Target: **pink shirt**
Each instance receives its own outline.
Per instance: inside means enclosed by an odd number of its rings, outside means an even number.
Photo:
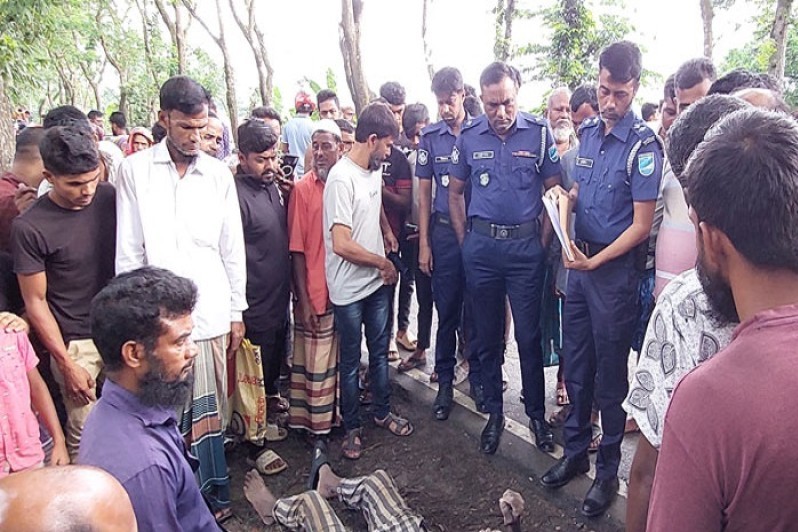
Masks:
[[[676,276],[695,267],[697,254],[695,230],[689,216],[689,210],[684,195],[682,187],[672,171],[668,171],[663,178],[662,194],[664,207],[663,218],[657,238],[655,256],[656,271],[654,295],[657,299],[665,286]]]
[[[676,387],[665,419],[663,440],[657,463],[647,527],[647,531],[712,532],[782,531],[795,530],[798,521],[798,506],[795,502],[796,484],[798,477],[798,446],[794,443],[798,428],[798,399],[795,393],[798,370],[798,305],[794,304],[763,311],[738,326],[729,346],[685,376]]]
[[[7,333],[0,331],[0,460],[7,462],[4,466],[10,467],[11,471],[20,471],[34,466],[43,461],[44,455],[41,445],[39,425],[31,407],[31,397],[28,373],[38,365],[38,359],[25,333]],[[0,467],[0,478],[8,474],[4,467]]]
[[[312,170],[301,179],[297,181],[290,197],[288,211],[289,249],[291,253],[301,253],[305,256],[306,270],[306,285],[311,304],[315,314],[322,315],[326,313],[329,303],[329,295],[325,272],[325,247],[323,235],[323,193],[325,185]]]

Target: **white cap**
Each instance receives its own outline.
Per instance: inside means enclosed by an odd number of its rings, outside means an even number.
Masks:
[[[341,130],[334,120],[330,119],[322,119],[316,122],[312,133],[314,134],[319,131],[331,133],[339,139],[343,138],[342,137]]]

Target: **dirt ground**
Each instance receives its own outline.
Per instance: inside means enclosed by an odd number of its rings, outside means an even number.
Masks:
[[[451,421],[439,422],[433,419],[429,406],[411,398],[405,389],[394,384],[392,398],[395,411],[413,420],[416,431],[408,438],[398,438],[375,426],[364,406],[364,451],[360,461],[348,461],[341,456],[342,433],[334,433],[328,446],[333,469],[341,476],[359,476],[381,468],[391,474],[409,506],[423,515],[429,531],[466,532],[490,528],[500,529],[502,522],[497,500],[507,488],[521,492],[527,505],[522,520],[522,530],[571,531],[621,531],[619,526],[606,520],[589,521],[578,515],[578,501],[569,500],[565,496],[548,493],[528,472],[500,454],[490,457],[479,453],[477,439],[468,434]],[[275,476],[264,477],[269,488],[277,497],[293,495],[304,491],[313,447],[293,431],[285,441],[273,444],[273,449],[289,464],[289,469]],[[281,530],[279,526],[265,527],[242,494],[243,478],[247,470],[244,450],[238,447],[228,455],[231,477],[234,517],[223,525],[231,532],[246,531]],[[360,514],[346,509],[337,500],[331,503],[346,526],[355,531],[367,531],[366,522]]]

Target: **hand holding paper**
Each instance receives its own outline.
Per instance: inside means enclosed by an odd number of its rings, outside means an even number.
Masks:
[[[574,257],[569,236],[569,220],[573,201],[575,201],[575,195],[578,191],[576,184],[571,192],[567,192],[559,186],[553,187],[546,192],[542,198],[544,206],[553,226],[555,233],[568,260],[573,261]]]

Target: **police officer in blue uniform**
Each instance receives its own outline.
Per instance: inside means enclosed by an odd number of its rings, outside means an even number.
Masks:
[[[585,498],[581,513],[588,516],[600,515],[609,507],[618,489],[617,477],[625,420],[622,403],[628,391],[627,364],[631,341],[638,313],[638,285],[645,258],[662,172],[662,150],[657,136],[632,112],[631,105],[637,91],[642,70],[640,50],[635,44],[623,40],[609,46],[600,54],[598,98],[600,115],[583,123],[575,171],[575,187],[568,193],[558,189],[560,201],[570,201],[576,213],[575,240],[572,246],[575,261],[563,260],[570,270],[563,321],[566,384],[572,408],[564,426],[565,449],[563,458],[542,477],[541,482],[548,487],[559,487],[590,468],[587,453],[591,437],[590,414],[594,399],[601,413],[603,436],[596,463],[596,478]]]
[[[456,332],[461,320],[470,321],[470,308],[463,312],[465,283],[460,247],[451,225],[448,195],[451,155],[456,139],[467,117],[463,104],[465,96],[462,74],[455,68],[445,67],[435,74],[432,81],[432,90],[437,98],[440,121],[423,129],[417,157],[416,174],[419,179],[419,266],[422,272],[432,276],[433,296],[438,315],[438,327],[436,335],[435,365],[439,386],[433,407],[436,420],[447,420],[452,406],[456,346]],[[472,394],[478,407],[483,407],[482,387],[479,375],[479,361],[472,355],[469,361],[469,378]],[[433,178],[436,192],[433,204],[432,195]],[[471,331],[470,324],[466,323],[463,329]]]
[[[456,142],[451,156],[449,194],[449,205],[452,224],[462,247],[467,286],[474,309],[474,347],[479,355],[486,410],[490,417],[481,437],[481,451],[487,454],[495,453],[504,426],[501,365],[503,352],[505,299],[509,297],[519,351],[525,407],[538,447],[546,452],[554,449],[551,431],[545,420],[544,381],[540,323],[540,311],[544,276],[545,248],[541,240],[542,190],[560,184],[559,156],[545,120],[518,111],[516,100],[521,77],[517,70],[501,62],[488,65],[480,77],[481,97],[486,114],[467,122]],[[471,183],[471,196],[466,215],[464,192],[467,182]]]

